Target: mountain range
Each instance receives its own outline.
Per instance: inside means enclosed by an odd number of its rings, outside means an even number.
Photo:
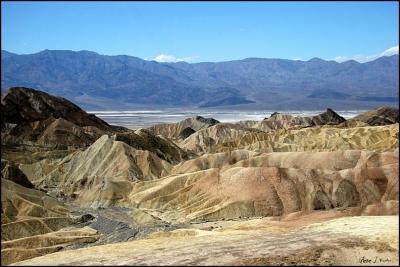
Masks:
[[[278,59],[250,58],[232,61],[192,63],[183,62],[171,63],[161,63],[130,56],[108,56],[88,51],[46,50],[33,54],[19,55],[2,50],[1,57],[1,92],[15,86],[21,86],[33,88],[70,99],[87,109],[125,109],[135,107],[182,107],[255,109],[259,108],[280,109],[324,109],[328,106],[337,109],[355,109],[370,108],[383,105],[398,106],[399,90],[399,55],[382,57],[370,62],[360,63],[352,60],[341,63],[315,58],[305,61]]]

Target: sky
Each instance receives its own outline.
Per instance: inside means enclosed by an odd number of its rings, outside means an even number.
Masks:
[[[214,62],[241,59],[252,57],[308,60],[315,57],[342,62],[351,59],[363,62],[372,60],[383,55],[398,54],[399,32],[399,3],[395,1],[379,2],[23,2],[1,1],[1,49],[20,54],[35,53],[46,49],[55,50],[87,50],[106,55],[128,55],[163,62],[185,61],[190,62]]]

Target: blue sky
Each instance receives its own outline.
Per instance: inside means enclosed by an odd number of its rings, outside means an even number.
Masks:
[[[361,61],[377,57],[391,47],[390,53],[398,53],[399,33],[399,4],[395,2],[6,2],[2,1],[2,49],[21,54],[34,53],[45,49],[78,50],[88,50],[108,55],[119,55],[123,54],[162,61],[186,60],[190,62],[221,61],[253,57],[299,59],[307,60],[313,57],[342,61],[351,58]]]

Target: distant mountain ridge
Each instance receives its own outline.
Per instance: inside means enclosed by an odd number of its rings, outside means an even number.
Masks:
[[[347,107],[358,108],[367,108],[382,105],[397,105],[399,82],[398,74],[399,68],[399,56],[382,57],[362,64],[352,60],[341,63],[314,58],[308,61],[254,58],[214,63],[208,62],[190,64],[185,62],[169,63],[161,63],[130,56],[107,56],[88,51],[48,50],[33,54],[19,55],[2,50],[1,90],[4,91],[13,86],[21,86],[35,88],[53,94],[71,99],[86,108],[122,108],[136,106],[187,107],[221,107],[225,106],[291,109],[315,109],[328,106],[335,108]]]

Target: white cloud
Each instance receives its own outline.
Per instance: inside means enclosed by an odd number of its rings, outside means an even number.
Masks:
[[[154,58],[150,60],[153,60],[158,62],[167,63],[174,63],[183,61],[188,62],[194,62],[192,61],[198,58],[197,56],[193,57],[189,57],[179,58],[172,55],[161,54],[159,55]]]
[[[304,60],[302,58],[298,57],[291,59],[295,61],[299,61]]]
[[[379,55],[381,56],[389,56],[397,54],[399,54],[399,45],[392,47],[386,50]]]
[[[394,55],[399,54],[399,46],[397,45],[386,50],[379,54],[372,55],[366,56],[361,55],[349,56],[339,56],[332,59],[340,63],[341,62],[347,61],[350,60],[354,60],[359,62],[362,63],[375,60],[376,59],[383,56],[390,56]]]

